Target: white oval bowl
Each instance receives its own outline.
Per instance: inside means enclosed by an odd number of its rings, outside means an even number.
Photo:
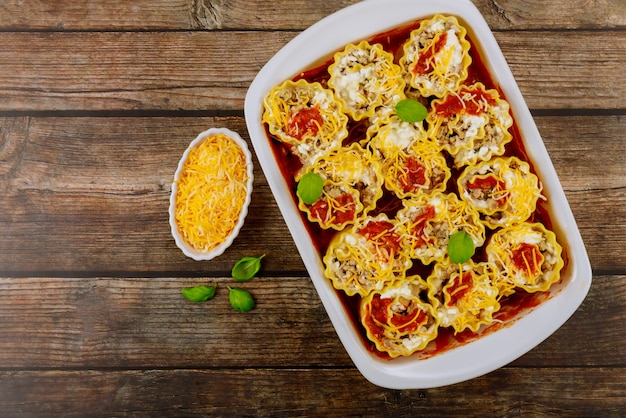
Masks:
[[[174,175],[174,179],[171,189],[169,211],[169,221],[172,235],[177,245],[185,255],[197,261],[210,260],[222,254],[233,242],[238,235],[247,215],[253,187],[253,169],[252,156],[248,148],[246,141],[242,139],[238,133],[225,128],[211,128],[199,134],[192,142],[184,152]],[[233,140],[241,149],[245,156],[248,178],[246,185],[247,194],[239,215],[238,222],[228,237],[219,245],[209,251],[201,251],[194,248],[186,242],[180,233],[175,219],[177,182],[180,177],[182,170],[191,150],[207,138],[220,134],[224,134]]]

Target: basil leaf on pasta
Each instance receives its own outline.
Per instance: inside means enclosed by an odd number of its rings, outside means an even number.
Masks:
[[[302,177],[298,183],[297,188],[297,192],[300,197],[305,204],[312,204],[319,199],[322,194],[323,190],[323,179],[317,173],[309,172]]]
[[[398,102],[395,107],[397,115],[402,121],[407,122],[413,123],[421,121],[425,119],[428,112],[425,106],[421,103],[415,100],[411,99],[405,99]]]
[[[460,264],[464,263],[470,259],[473,255],[475,250],[472,238],[464,231],[458,231],[450,237],[447,248],[450,259],[453,263]]]

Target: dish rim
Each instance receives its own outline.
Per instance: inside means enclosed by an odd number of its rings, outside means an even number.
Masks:
[[[477,8],[468,0],[367,0],[340,10],[319,21],[295,37],[276,53],[258,73],[248,90],[244,107],[247,127],[257,158],[319,296],[342,343],[355,365],[367,380],[376,385],[392,389],[432,388],[457,383],[489,373],[515,360],[541,343],[565,323],[584,301],[591,284],[591,268],[581,236],[555,170],[534,121],[494,36]],[[333,287],[324,276],[321,258],[312,243],[287,184],[277,165],[261,120],[263,98],[272,87],[329,58],[344,46],[437,14],[454,15],[465,25],[483,62],[494,82],[503,92],[510,106],[529,160],[535,169],[549,198],[549,211],[553,226],[569,256],[565,283],[555,287],[555,294],[535,308],[524,312],[512,324],[463,345],[426,359],[404,358],[385,360],[368,351]]]
[[[170,228],[171,232],[177,246],[186,256],[198,261],[207,261],[222,255],[227,248],[231,246],[233,242],[238,235],[245,221],[251,199],[254,178],[253,171],[252,155],[245,140],[236,132],[226,128],[210,128],[197,135],[195,139],[191,141],[183,153],[178,163],[174,176],[171,188],[168,211]],[[175,218],[177,185],[177,181],[180,177],[184,164],[188,157],[191,150],[207,138],[218,134],[222,134],[233,140],[241,149],[245,157],[248,179],[246,183],[246,197],[242,206],[237,223],[226,240],[210,251],[199,251],[188,244],[183,238],[178,229]]]

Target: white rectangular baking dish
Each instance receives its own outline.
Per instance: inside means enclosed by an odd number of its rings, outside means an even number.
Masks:
[[[325,18],[301,33],[281,49],[260,71],[250,87],[245,100],[245,117],[252,144],[277,203],[323,304],[341,341],[358,369],[371,383],[391,389],[429,388],[457,383],[488,373],[518,358],[546,339],[568,320],[584,300],[591,284],[591,269],[586,251],[564,193],[540,135],[496,40],[478,9],[468,0],[367,0],[341,10]],[[422,18],[430,17],[436,14],[454,15],[464,24],[480,52],[482,61],[509,102],[528,155],[544,186],[544,194],[548,196],[550,216],[568,258],[561,283],[553,286],[548,299],[535,308],[521,314],[507,326],[464,345],[425,359],[415,356],[387,360],[373,354],[364,346],[361,336],[348,315],[337,292],[323,274],[324,266],[303,222],[293,196],[278,166],[261,119],[264,98],[271,88],[326,60],[349,43],[354,43]]]

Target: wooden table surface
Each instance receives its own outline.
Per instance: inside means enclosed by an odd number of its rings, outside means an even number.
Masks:
[[[535,349],[499,370],[463,383],[428,390],[393,390],[377,387],[363,378],[344,350],[315,291],[258,164],[250,213],[239,237],[222,256],[210,262],[197,262],[185,257],[171,238],[167,212],[173,174],[183,150],[198,133],[212,126],[234,129],[249,141],[243,113],[244,94],[258,71],[283,45],[308,26],[357,0],[107,1],[0,0],[0,412],[2,417],[17,416],[480,416],[622,416],[626,415],[626,131],[626,3],[622,0],[589,1],[583,0],[475,0],[497,39],[541,132],[577,221],[592,264],[593,282],[588,298],[565,325]],[[226,294],[232,264],[244,256],[266,254],[260,276],[244,284],[258,302],[254,310],[241,315],[231,309]],[[218,294],[210,303],[192,304],[180,296],[182,287],[218,283]]]

